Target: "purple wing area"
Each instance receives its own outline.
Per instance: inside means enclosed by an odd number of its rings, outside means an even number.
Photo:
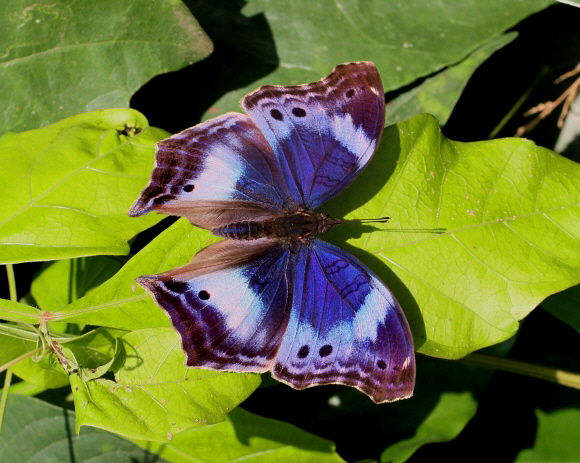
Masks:
[[[385,111],[382,84],[374,64],[369,61],[338,65],[330,75],[314,83],[297,86],[264,86],[245,97],[241,104],[255,122],[271,146],[278,160],[283,175],[295,202],[315,209],[339,193],[351,183],[368,163],[379,143],[384,125]]]
[[[267,141],[248,115],[229,113],[188,129],[156,144],[155,166],[149,183],[131,209],[128,215],[137,216],[153,210],[168,214],[186,216],[193,223],[204,228],[214,228],[230,223],[245,220],[257,220],[275,215],[293,203],[281,173],[277,161]]]
[[[371,397],[377,403],[393,401],[411,396],[414,388],[415,378],[415,362],[412,335],[400,306],[388,288],[367,268],[353,257],[339,248],[319,240],[314,240],[310,245],[302,248],[297,256],[292,308],[289,323],[273,369],[273,377],[298,389],[317,385],[337,383],[355,387]]]
[[[191,264],[159,275],[141,277],[137,281],[151,293],[156,301],[168,314],[173,325],[179,333],[189,366],[221,370],[263,372],[271,368],[283,337],[289,318],[291,296],[287,274],[292,263],[287,249],[282,245],[264,239],[247,242],[226,240],[210,246],[199,253]]]

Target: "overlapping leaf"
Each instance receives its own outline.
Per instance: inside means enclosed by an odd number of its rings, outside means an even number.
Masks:
[[[231,411],[259,385],[260,377],[254,374],[241,374],[193,369],[184,366],[184,357],[178,335],[170,328],[160,328],[134,331],[124,336],[126,363],[116,375],[116,381],[97,379],[85,382],[79,374],[70,375],[77,414],[77,430],[84,425],[96,426],[131,438],[165,442],[171,440],[175,434],[195,426],[223,421],[227,412]]]
[[[140,191],[149,176],[153,163],[153,144],[168,134],[160,129],[148,127],[146,119],[134,110],[122,109],[92,112],[72,117],[47,127],[19,134],[6,134],[0,138],[0,159],[5,167],[0,172],[0,183],[6,192],[0,212],[0,262],[8,263],[56,259],[101,254],[126,254],[128,250],[127,240],[159,220],[154,215],[137,219],[127,217],[126,212]]]
[[[240,98],[260,85],[271,84],[291,85],[314,81],[327,74],[338,63],[352,61],[369,60],[374,61],[382,77],[385,90],[395,89],[463,60],[473,51],[529,15],[548,6],[552,2],[544,0],[479,2],[395,2],[386,0],[370,2],[324,0],[313,5],[307,0],[289,0],[274,2],[259,0],[246,4],[238,16],[225,6],[218,15],[213,8],[199,6],[204,2],[191,2],[194,14],[207,16],[208,31],[239,51],[245,58],[232,61],[232,72],[250,74],[262,69],[263,74],[229,92],[212,106],[210,113],[238,110]]]
[[[73,433],[75,417],[73,413],[35,398],[15,395],[9,395],[0,444],[0,454],[3,460],[16,462],[27,461],[47,461],[76,463],[87,462],[99,463],[144,462],[155,461],[161,463],[166,461],[120,437],[94,428],[84,428],[79,436]]]
[[[81,112],[116,107],[127,107],[132,94],[155,75],[177,69],[205,58],[212,51],[212,44],[186,7],[180,1],[154,2],[146,0],[101,0],[97,2],[54,1],[42,0],[31,2],[20,0],[3,0],[0,21],[0,97],[4,110],[0,119],[0,132],[30,130]]]

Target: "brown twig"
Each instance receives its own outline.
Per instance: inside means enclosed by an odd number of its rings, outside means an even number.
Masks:
[[[559,105],[564,102],[560,116],[557,123],[558,127],[562,127],[570,106],[576,97],[580,92],[580,76],[554,101],[550,101],[541,103],[525,112],[523,116],[529,116],[534,114],[538,114],[533,120],[517,129],[515,136],[520,137],[532,130]],[[568,78],[580,73],[580,62],[574,69],[562,75],[553,82],[556,84]]]

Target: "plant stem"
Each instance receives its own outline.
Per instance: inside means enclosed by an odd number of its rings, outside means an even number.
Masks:
[[[6,373],[4,384],[0,401],[0,436],[2,432],[3,421],[8,395],[8,393],[10,386],[12,375],[12,373],[9,369]]]
[[[534,89],[543,78],[549,71],[549,66],[544,66],[531,84],[514,105],[508,112],[501,120],[498,124],[487,137],[489,139],[494,139],[497,135],[526,101]]]
[[[580,374],[575,373],[516,360],[497,357],[477,353],[473,353],[460,360],[462,363],[500,370],[523,375],[548,381],[565,386],[577,389],[580,389]]]
[[[11,382],[12,376],[12,372],[8,369],[7,369],[3,388],[1,397],[0,398],[0,436],[2,432],[3,420],[5,412],[7,400]],[[15,280],[14,271],[12,264],[6,264],[6,269],[9,287],[10,301],[17,302],[16,284]]]

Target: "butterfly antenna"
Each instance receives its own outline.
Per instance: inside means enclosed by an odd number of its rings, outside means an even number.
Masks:
[[[343,220],[344,223],[387,223],[391,218],[387,216],[384,217],[368,219],[359,219]]]

